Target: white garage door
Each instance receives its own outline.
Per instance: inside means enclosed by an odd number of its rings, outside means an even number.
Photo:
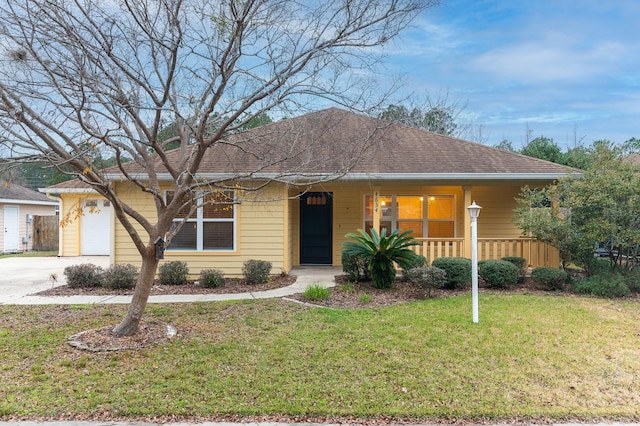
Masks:
[[[111,245],[110,241],[111,233],[111,209],[109,201],[98,199],[90,199],[85,201],[83,208],[83,215],[81,218],[81,255],[109,255]]]

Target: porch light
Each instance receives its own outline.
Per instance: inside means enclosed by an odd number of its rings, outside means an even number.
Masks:
[[[477,219],[482,208],[473,201],[471,205],[467,207],[468,209],[471,220],[472,267],[472,315],[473,323],[479,323],[478,304],[478,265],[477,242]]]
[[[468,210],[471,218],[473,219],[477,219],[479,215],[482,208],[482,207],[476,204],[474,200],[470,206],[468,206]]]

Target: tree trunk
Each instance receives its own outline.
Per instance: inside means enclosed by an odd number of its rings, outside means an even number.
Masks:
[[[113,329],[113,333],[120,336],[131,336],[138,332],[140,322],[146,307],[155,276],[159,261],[155,258],[155,250],[153,245],[148,245],[145,252],[142,256],[142,263],[134,294],[126,315],[120,324]]]

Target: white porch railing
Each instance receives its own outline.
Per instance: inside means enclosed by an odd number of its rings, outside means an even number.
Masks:
[[[526,259],[528,265],[534,268],[540,266],[559,267],[559,257],[557,249],[543,243],[530,238],[515,238],[511,239],[491,238],[478,238],[478,260],[498,259],[509,256],[522,257]],[[465,257],[465,240],[461,238],[442,239],[424,238],[418,238],[422,245],[412,247],[415,252],[426,257],[430,263],[434,260],[441,257]]]
[[[430,263],[437,258],[446,257],[465,257],[464,244],[464,239],[460,238],[444,239],[422,238],[415,239],[421,242],[421,246],[413,246],[413,251],[427,258]]]

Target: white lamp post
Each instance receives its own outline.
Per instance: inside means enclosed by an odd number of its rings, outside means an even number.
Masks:
[[[471,233],[472,255],[472,313],[473,323],[479,323],[478,306],[478,264],[477,241],[477,219],[482,208],[473,201],[472,203],[468,208],[471,221]]]

